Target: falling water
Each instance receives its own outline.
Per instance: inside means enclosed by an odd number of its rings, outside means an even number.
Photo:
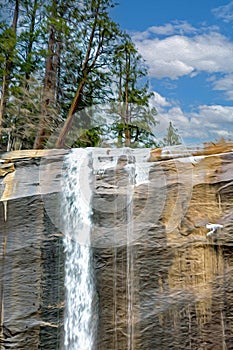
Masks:
[[[133,243],[135,238],[134,235],[134,222],[133,218],[134,196],[134,187],[144,184],[149,182],[149,171],[150,165],[144,161],[148,160],[149,151],[148,154],[143,149],[143,153],[140,149],[135,150],[125,149],[124,152],[127,158],[127,162],[126,169],[128,174],[127,195],[127,240],[126,244],[127,254],[126,281],[127,307],[127,350],[134,350],[135,346],[134,343],[135,339],[135,320],[136,322],[134,306],[135,307],[134,295],[135,293],[134,286],[134,252]]]
[[[94,322],[93,302],[94,298],[94,294],[92,266],[90,242],[91,224],[91,204],[93,179],[97,175],[103,175],[110,169],[117,169],[119,157],[123,155],[126,159],[126,163],[124,167],[128,175],[126,190],[127,226],[127,259],[126,284],[127,312],[127,349],[134,350],[134,277],[134,259],[133,252],[134,230],[133,223],[134,187],[148,182],[149,166],[145,161],[147,158],[147,154],[138,150],[122,149],[108,151],[99,149],[98,150],[92,149],[88,151],[81,149],[71,150],[71,153],[66,157],[65,164],[62,206],[62,215],[64,219],[64,244],[66,256],[65,267],[65,280],[66,296],[64,330],[64,350],[90,350],[94,349],[95,337],[95,329],[97,320]],[[115,346],[117,348],[117,337]]]
[[[62,215],[64,219],[64,245],[66,257],[65,264],[65,282],[66,296],[65,309],[64,332],[64,350],[92,350],[94,345],[94,333],[93,298],[94,293],[92,271],[90,241],[90,232],[91,228],[90,215],[90,206],[91,192],[90,183],[91,179],[90,158],[90,154],[86,151],[82,149],[75,149],[67,157],[65,161],[65,172],[63,189],[62,208]]]
[[[8,213],[7,209],[8,201],[6,200],[3,201],[4,213],[4,220],[6,223],[7,219]]]
[[[127,304],[127,349],[134,350],[134,325],[133,302],[134,288],[133,279],[134,281],[133,274],[134,271],[133,266],[133,251],[132,247],[133,237],[133,190],[135,182],[135,162],[127,165],[128,175],[127,198],[127,204],[128,202],[127,209],[127,259],[126,282]],[[130,155],[128,155],[128,162],[132,161]]]

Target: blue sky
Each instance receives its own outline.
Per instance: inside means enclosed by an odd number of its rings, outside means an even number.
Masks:
[[[229,139],[233,139],[233,1],[215,0],[126,0],[119,0],[119,5],[113,10],[112,17],[121,27],[129,32],[139,51],[143,55],[149,70],[151,89],[156,94],[152,102],[157,109],[162,129],[170,119],[177,127],[181,136],[185,143],[201,143],[208,140],[215,141],[222,137]]]

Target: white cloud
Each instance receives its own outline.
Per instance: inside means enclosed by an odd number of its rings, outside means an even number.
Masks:
[[[232,101],[233,99],[233,90],[229,91],[225,91],[225,96],[226,94],[227,99]]]
[[[145,31],[141,32],[133,32],[132,34],[135,40],[141,40],[148,39],[154,36],[155,35],[161,36],[182,35],[187,35],[208,32],[213,31],[217,31],[219,27],[215,26],[206,26],[204,25],[199,28],[194,27],[186,21],[181,21],[177,20],[160,26],[152,26],[146,29]]]
[[[199,119],[200,115],[206,122],[213,124],[219,125],[223,123],[225,124],[228,123],[232,123],[233,125],[233,108],[232,106],[212,105],[202,105],[198,107],[198,111],[197,112],[192,114],[193,117],[198,117]]]
[[[164,97],[157,92],[153,92],[153,94],[150,101],[151,101],[151,103],[155,108],[156,106],[157,111],[163,110],[164,107],[168,107],[171,106],[171,103]]]
[[[214,90],[223,92],[226,96],[228,100],[233,100],[233,42],[225,36],[220,34],[217,27],[213,28],[201,27],[198,29],[192,27],[186,22],[173,23],[162,26],[156,26],[148,28],[145,32],[133,34],[133,39],[139,51],[147,61],[150,77],[159,79],[168,78],[163,81],[177,84],[177,79],[183,76],[187,76],[191,78],[202,72],[208,73],[208,80]],[[170,120],[178,130],[181,137],[185,143],[193,143],[198,144],[208,141],[218,141],[223,135],[226,139],[233,138],[233,106],[228,106],[203,104],[196,107],[195,111],[185,112],[181,107],[178,102],[169,99],[155,92],[152,103],[156,108],[158,112],[157,119],[161,120],[157,128],[160,137],[164,137]]]
[[[229,75],[225,75],[225,76],[218,79],[215,78],[212,83],[213,85],[213,89],[218,91],[222,91],[224,92],[227,99],[229,100],[233,100],[233,74],[227,74]]]
[[[194,134],[192,135],[203,142],[206,140],[219,140],[223,136],[227,138],[232,138],[233,134],[232,132],[233,118],[233,107],[229,106],[215,105],[202,105],[198,107],[196,112],[189,114],[189,121],[186,132],[186,138],[189,134]]]
[[[152,34],[165,35],[170,35],[174,34],[175,30],[174,25],[170,23],[169,23],[162,26],[153,26],[149,28],[148,27],[147,33],[149,34],[154,33]]]
[[[222,6],[220,6],[212,10],[212,11],[216,17],[223,19],[225,22],[229,22],[233,20],[233,1],[232,1],[227,4]]]
[[[166,25],[160,26],[152,26],[149,28],[148,29],[148,33],[151,34],[166,35],[181,34],[196,33],[197,31],[197,29],[185,21],[175,21],[175,22],[164,24]]]
[[[176,128],[181,138],[185,143],[193,142],[191,143],[199,144],[209,140],[216,141],[223,137],[232,139],[233,135],[233,106],[209,105],[202,105],[198,106],[195,112],[185,113],[178,104],[162,97],[157,92],[157,98],[152,101],[153,105],[157,108],[158,112],[157,118],[160,122],[155,131],[154,131],[162,140],[165,135],[170,120]],[[163,98],[166,102],[164,105],[163,100]]]
[[[190,37],[181,35],[175,35],[162,39],[154,38],[146,39],[142,37],[141,39],[137,36],[133,38],[139,51],[146,60],[149,67],[149,72],[151,77],[176,79],[186,75],[193,76],[202,71],[210,73],[222,72],[223,73],[229,73],[233,72],[233,62],[232,58],[233,54],[233,43],[229,41],[226,37],[216,32],[212,32],[207,34],[201,34]]]
[[[173,119],[184,140],[189,140],[193,139],[197,143],[201,143],[209,140],[216,141],[223,137],[232,139],[233,135],[232,129],[233,123],[233,107],[229,106],[213,105],[215,106],[204,105],[198,107],[196,112],[192,113],[187,113],[183,118]],[[168,110],[168,117],[173,117],[173,113],[171,114]]]

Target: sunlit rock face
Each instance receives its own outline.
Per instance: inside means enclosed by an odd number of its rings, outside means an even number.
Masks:
[[[217,148],[209,152],[200,150],[196,151],[178,149],[166,150],[166,156],[161,157],[162,151],[153,151],[92,149],[89,154],[90,158],[89,166],[91,170],[90,187],[92,191],[90,200],[91,240],[92,261],[95,273],[93,280],[94,300],[93,320],[98,323],[93,349],[129,349],[133,350],[164,349],[231,349],[233,342],[233,249],[233,147],[228,144],[227,148]],[[1,177],[1,227],[2,250],[0,266],[1,292],[1,322],[0,349],[64,349],[64,313],[65,295],[64,246],[63,242],[64,224],[61,220],[60,198],[62,189],[61,180],[64,176],[64,159],[66,151],[46,151],[48,153],[3,155],[4,162],[12,163],[10,170]],[[221,226],[209,236],[208,224]]]
[[[99,340],[98,349],[202,349],[232,349],[233,339],[233,326],[232,322],[233,312],[233,285],[232,270],[233,254],[232,250],[233,236],[233,152],[228,149],[226,153],[214,154],[213,150],[204,156],[200,154],[193,155],[186,150],[179,157],[176,150],[176,158],[173,149],[166,159],[152,162],[149,171],[149,181],[133,188],[133,196],[131,200],[127,183],[120,184],[117,171],[125,171],[118,168],[114,174],[112,169],[106,170],[104,175],[97,177],[93,199],[94,203],[93,220],[95,224],[93,232],[93,242],[97,245],[94,249],[96,257],[97,281],[99,300]],[[109,189],[105,193],[105,206],[115,200],[116,210],[112,213],[103,214],[99,208],[99,193],[104,186]],[[208,236],[207,223],[217,224],[220,228],[212,236]],[[106,237],[105,245],[98,237]],[[119,192],[123,197],[120,201]],[[112,237],[109,243],[107,237]]]
[[[1,323],[0,334],[0,349],[24,350],[41,349],[62,349],[64,292],[64,260],[62,236],[51,220],[45,207],[45,197],[55,198],[58,189],[56,176],[59,176],[60,165],[63,161],[63,154],[49,156],[48,164],[52,165],[55,174],[48,189],[42,196],[41,192],[44,187],[40,178],[41,154],[37,155],[32,152],[14,152],[4,157],[11,157],[16,171],[11,172],[1,179],[0,228],[1,249],[0,260],[0,316]]]

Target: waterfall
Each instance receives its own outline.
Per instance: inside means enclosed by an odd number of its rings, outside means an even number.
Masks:
[[[145,150],[135,149],[136,150],[126,149],[125,148],[124,152],[127,158],[127,164],[125,167],[127,171],[128,175],[127,194],[127,235],[126,248],[127,252],[126,281],[127,314],[127,350],[134,350],[135,346],[135,323],[136,319],[135,314],[135,306],[134,265],[134,248],[133,243],[135,239],[134,232],[134,221],[133,217],[134,199],[134,190],[135,186],[139,186],[145,184],[149,182],[149,174],[150,164],[146,163],[146,161],[149,157],[149,152],[145,152]]]
[[[93,309],[94,298],[93,266],[91,257],[90,238],[92,226],[91,220],[92,190],[96,176],[102,177],[109,171],[115,171],[119,166],[125,168],[127,181],[123,186],[125,191],[126,229],[126,238],[125,242],[127,251],[126,277],[125,281],[127,306],[126,305],[127,325],[127,349],[134,350],[134,326],[135,322],[134,307],[134,252],[133,243],[135,239],[134,234],[134,225],[133,212],[135,187],[148,182],[149,170],[150,165],[146,162],[149,152],[127,149],[110,150],[102,149],[73,149],[65,159],[64,166],[62,207],[62,215],[64,222],[65,274],[65,288],[66,292],[64,330],[64,350],[93,350],[95,346],[95,332],[97,321],[96,314]],[[101,207],[100,210],[114,210],[119,210],[117,200],[113,206]],[[114,345],[117,347],[117,337]],[[119,165],[118,160],[124,161]],[[109,188],[115,188],[113,184]],[[116,291],[116,279],[114,290]],[[117,241],[112,243],[118,245]]]
[[[64,350],[92,350],[94,345],[94,333],[95,325],[93,311],[93,298],[94,294],[91,256],[90,239],[91,223],[90,219],[91,179],[90,158],[90,153],[82,149],[74,149],[66,158],[64,163],[65,165],[63,181],[62,210],[62,216],[64,219],[64,226],[63,230],[64,234],[65,264],[65,308],[64,331]]]
[[[137,175],[136,171],[137,165],[135,164],[135,160],[130,154],[131,152],[127,154],[127,166],[126,166],[128,174],[127,195],[127,204],[128,202],[127,209],[127,240],[126,244],[127,254],[126,280],[126,286],[127,308],[127,349],[134,350],[134,315],[133,310],[134,298],[134,280],[133,276],[134,272],[133,263],[134,265],[133,254],[133,243],[134,238],[133,221],[133,204],[134,186],[136,182],[136,175]]]

